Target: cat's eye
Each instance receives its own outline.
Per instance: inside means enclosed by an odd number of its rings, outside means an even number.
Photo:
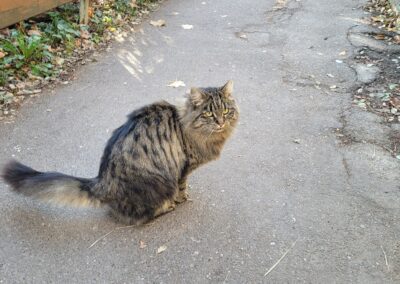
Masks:
[[[229,110],[230,109],[226,108],[223,110],[223,114],[228,114]]]
[[[207,117],[210,117],[214,114],[212,112],[208,111],[207,111],[202,114]]]

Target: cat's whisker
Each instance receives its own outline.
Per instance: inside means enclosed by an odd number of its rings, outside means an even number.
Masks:
[[[207,141],[214,132],[214,131],[213,129],[207,137],[206,137],[205,141]]]

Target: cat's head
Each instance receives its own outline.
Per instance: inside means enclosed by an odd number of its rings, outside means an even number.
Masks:
[[[237,123],[239,115],[239,110],[232,95],[233,89],[233,81],[228,81],[224,86],[220,87],[198,88],[191,88],[186,105],[185,114],[183,120],[186,127],[200,135],[211,136],[211,135],[216,136],[231,133]]]

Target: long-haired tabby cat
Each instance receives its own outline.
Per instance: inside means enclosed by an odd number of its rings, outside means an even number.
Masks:
[[[2,177],[16,192],[42,200],[62,204],[68,204],[76,206],[91,206],[107,205],[120,221],[129,224],[140,224],[174,209],[176,204],[187,200],[187,177],[197,167],[219,157],[223,146],[237,124],[239,113],[238,108],[232,96],[233,83],[229,80],[222,88],[192,88],[184,106],[180,108],[166,102],[159,102],[140,108],[129,115],[127,122],[114,131],[106,146],[101,161],[98,176],[90,179],[70,176],[55,172],[40,172],[15,161],[8,162],[3,171]]]

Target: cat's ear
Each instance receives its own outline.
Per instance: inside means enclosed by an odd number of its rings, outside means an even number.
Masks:
[[[198,88],[192,87],[189,94],[189,98],[192,105],[197,106],[201,105],[204,101],[205,99],[205,95],[202,91],[202,90]]]
[[[223,93],[223,94],[226,98],[230,97],[233,91],[233,81],[231,80],[229,80],[221,89]]]

